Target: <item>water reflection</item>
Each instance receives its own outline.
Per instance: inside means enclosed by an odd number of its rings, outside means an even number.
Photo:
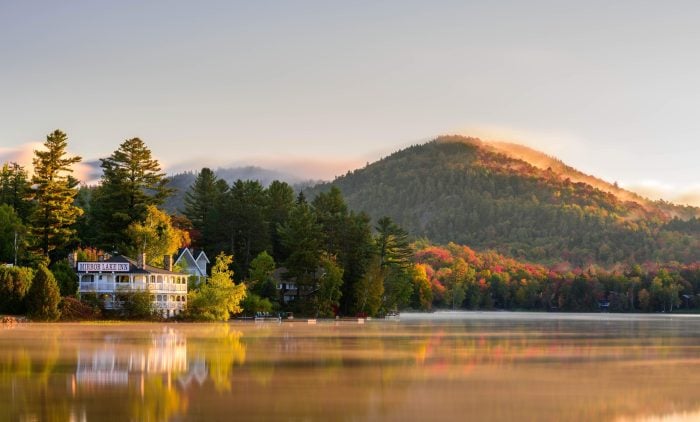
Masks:
[[[328,323],[312,326],[296,322],[270,325],[236,324],[200,325],[196,324],[26,325],[0,331],[0,420],[145,420],[149,421],[254,419],[263,420],[436,420],[486,419],[491,420],[655,420],[669,414],[682,420],[685,415],[697,415],[700,401],[696,394],[700,381],[694,375],[700,367],[700,320],[684,318],[601,317],[574,319],[570,316],[470,315],[455,319],[378,322],[366,324]]]

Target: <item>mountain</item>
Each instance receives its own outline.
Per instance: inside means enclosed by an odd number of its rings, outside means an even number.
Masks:
[[[487,143],[475,138],[444,136],[425,144],[412,146],[308,191],[309,197],[334,185],[340,188],[351,208],[366,212],[375,219],[385,215],[390,216],[415,236],[445,244],[451,241],[482,249],[493,249],[510,256],[549,264],[565,260],[577,265],[645,262],[654,260],[686,262],[700,260],[700,209],[649,200],[568,166],[554,158],[523,146],[505,143]]]
[[[295,175],[253,166],[245,166],[247,167],[220,168],[214,171],[217,177],[224,180],[230,185],[237,180],[257,180],[264,186],[269,185],[272,181],[277,180],[286,182],[293,186],[298,190],[319,183],[319,181],[307,181]],[[163,207],[169,212],[174,213],[184,210],[184,201],[185,193],[194,182],[198,173],[193,171],[176,174],[168,177],[168,187],[175,189],[175,193],[167,199]]]

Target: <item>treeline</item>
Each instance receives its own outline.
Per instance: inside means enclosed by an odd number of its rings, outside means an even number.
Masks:
[[[171,255],[184,246],[203,248],[211,258],[217,256],[217,271],[205,285],[191,286],[189,307],[199,311],[192,319],[224,319],[229,313],[286,310],[320,316],[367,314],[373,315],[407,306],[411,300],[413,268],[407,232],[386,217],[372,223],[368,215],[350,211],[339,190],[332,189],[307,201],[303,193],[297,194],[288,183],[274,181],[266,188],[256,181],[237,181],[229,185],[206,167],[199,172],[192,187],[185,193],[185,206],[181,214],[170,215],[163,211],[163,204],[173,193],[158,162],[139,138],[127,139],[109,156],[100,160],[103,173],[97,187],[80,186],[71,175],[72,168],[81,158],[67,155],[67,134],[56,130],[48,136],[41,150],[35,151],[34,174],[30,177],[25,169],[14,163],[5,163],[0,177],[0,261],[17,265],[13,270],[52,274],[51,288],[60,285],[49,268],[59,268],[74,282],[58,290],[66,299],[77,295],[76,275],[64,260],[70,251],[80,250],[84,259],[97,259],[98,255],[119,253],[133,257],[145,251],[148,264],[160,266],[164,255]],[[0,312],[27,312],[33,276],[7,282],[7,290],[15,300],[13,306],[0,304]],[[124,306],[133,315],[142,315],[148,300],[135,294]],[[233,274],[244,288],[226,293],[225,283],[211,280],[232,280]],[[99,299],[82,297],[92,309],[99,308]],[[84,314],[89,311],[71,302],[71,313]],[[44,318],[55,319],[59,313],[51,311]],[[13,290],[15,285],[26,286],[25,290]],[[59,303],[54,300],[51,309],[58,309]],[[243,310],[237,305],[242,300]]]
[[[620,200],[614,195],[595,188],[585,183],[575,183],[551,170],[543,170],[528,163],[457,138],[409,147],[363,168],[348,173],[332,182],[307,191],[311,196],[335,186],[341,189],[352,209],[364,211],[373,216],[387,215],[416,237],[425,237],[438,244],[456,243],[469,245],[482,250],[493,249],[505,255],[550,265],[563,261],[582,267],[591,264],[611,266],[617,263],[635,264],[650,261],[668,261],[691,262],[700,260],[700,234],[695,223],[686,223],[673,217],[662,204],[640,203]]]
[[[379,219],[373,226],[368,215],[350,211],[339,190],[333,189],[318,195],[309,202],[302,192],[297,195],[288,183],[274,181],[266,188],[256,181],[237,181],[230,185],[215,176],[211,169],[203,168],[186,196],[184,214],[192,225],[191,234],[193,245],[201,247],[210,255],[222,252],[234,256],[233,268],[238,277],[247,281],[250,291],[247,301],[251,310],[266,310],[271,307],[260,303],[259,299],[302,314],[323,316],[364,314],[373,315],[407,305],[411,294],[411,253],[407,232],[387,218]],[[290,284],[296,287],[292,292],[277,287]],[[283,299],[292,296],[288,302]]]
[[[584,269],[560,265],[549,268],[541,265],[523,263],[493,252],[478,253],[467,247],[452,243],[445,247],[435,246],[425,242],[417,242],[416,246],[415,259],[424,284],[430,286],[422,300],[435,308],[464,309],[550,310],[585,312],[603,310],[614,312],[670,312],[678,308],[693,309],[700,307],[700,265],[674,263],[663,265],[655,264],[620,266],[610,271],[594,266]]]

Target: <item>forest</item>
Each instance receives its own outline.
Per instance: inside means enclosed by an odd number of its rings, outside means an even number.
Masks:
[[[119,315],[102,310],[98,299],[77,293],[77,276],[65,257],[76,250],[82,260],[95,260],[106,254],[147,255],[150,265],[161,266],[163,257],[185,247],[203,250],[215,260],[208,282],[190,287],[186,320],[224,320],[236,315],[281,311],[314,317],[379,316],[400,310],[475,309],[648,312],[696,309],[700,285],[698,249],[700,226],[695,209],[616,195],[547,168],[541,168],[477,143],[442,139],[408,148],[325,184],[299,191],[283,181],[238,180],[228,183],[207,167],[195,173],[174,213],[165,204],[177,193],[145,143],[137,137],[123,141],[111,155],[101,159],[102,177],[96,186],[81,185],[71,174],[71,167],[82,159],[68,154],[68,136],[59,130],[48,135],[42,149],[35,151],[32,174],[16,163],[4,163],[0,172],[0,261],[11,265],[0,266],[0,313],[26,314],[36,320],[116,318],[146,319],[154,317],[147,298],[133,296]]]

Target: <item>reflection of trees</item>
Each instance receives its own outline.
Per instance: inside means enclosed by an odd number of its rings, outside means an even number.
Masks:
[[[196,336],[190,338],[188,354],[191,358],[203,357],[209,369],[208,374],[217,392],[227,392],[231,390],[231,375],[234,365],[244,365],[246,357],[246,345],[241,341],[242,333],[234,329],[228,324],[213,324],[211,325],[202,325]]]
[[[0,420],[160,420],[217,420],[231,416],[232,409],[243,418],[311,420],[415,419],[469,414],[472,419],[519,419],[537,410],[543,419],[566,419],[585,414],[587,419],[613,419],[620,416],[637,416],[698,409],[700,402],[692,392],[700,388],[700,380],[692,375],[700,368],[696,338],[688,334],[688,324],[662,325],[647,323],[593,325],[549,323],[506,326],[490,323],[443,326],[371,323],[362,326],[322,324],[310,326],[294,323],[267,326],[178,324],[176,329],[163,329],[163,325],[137,324],[110,326],[30,326],[0,340]]]

